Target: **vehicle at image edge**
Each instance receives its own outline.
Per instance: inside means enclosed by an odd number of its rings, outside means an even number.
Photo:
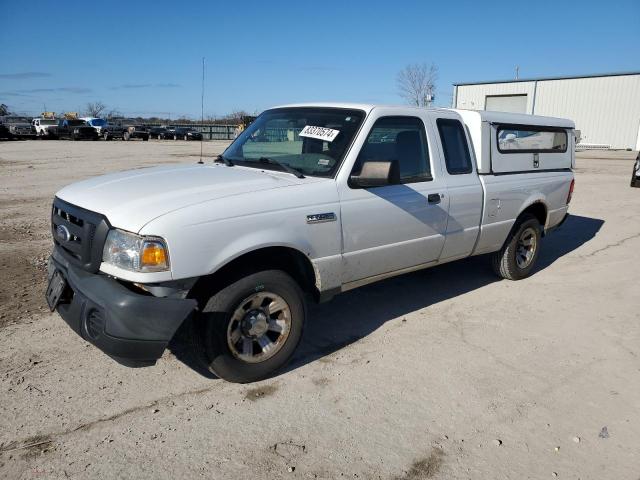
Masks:
[[[640,189],[640,153],[638,153],[632,172],[631,183],[630,182],[631,187],[639,187]]]
[[[35,138],[36,134],[30,119],[26,117],[13,115],[8,115],[4,116],[0,116],[0,137],[10,139],[26,139]]]
[[[89,125],[85,121],[78,118],[64,118],[59,120],[57,128],[57,134],[59,139],[82,140],[96,140],[99,138],[96,129]]]
[[[89,125],[93,127],[97,132],[99,137],[103,137],[103,130],[108,124],[107,120],[101,118],[93,117],[81,117],[80,119],[85,121]]]
[[[176,127],[173,131],[173,140],[179,140],[179,139],[187,141],[190,140],[202,140],[202,133],[190,127]]]
[[[39,117],[32,120],[32,125],[38,138],[44,139],[48,138],[49,139],[58,138],[57,131],[59,121],[54,118],[45,118]]]
[[[156,127],[151,127],[148,129],[150,138],[155,138],[159,140],[164,139],[166,134],[167,134],[167,129],[168,128],[164,127],[154,126]]]
[[[117,138],[127,141],[129,140],[138,138],[148,142],[150,136],[147,127],[143,125],[133,124],[129,122],[121,120],[109,120],[107,124],[103,129],[102,137],[106,140],[111,140]]]
[[[50,258],[47,301],[78,334],[126,366],[153,365],[183,322],[196,360],[215,374],[229,381],[250,382],[270,376],[290,359],[302,335],[306,314],[306,300],[324,301],[341,292],[396,275],[476,255],[488,254],[498,276],[515,280],[527,277],[535,266],[542,237],[565,221],[574,185],[574,122],[564,119],[507,113],[350,104],[313,104],[278,107],[262,113],[213,163],[156,167],[107,175],[72,184],[56,193],[52,209],[53,252]]]

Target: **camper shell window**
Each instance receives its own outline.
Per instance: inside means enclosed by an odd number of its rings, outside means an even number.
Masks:
[[[559,127],[552,127],[529,125],[500,125],[497,129],[497,141],[498,151],[503,154],[518,153],[566,153],[568,146],[568,137],[566,129]]]

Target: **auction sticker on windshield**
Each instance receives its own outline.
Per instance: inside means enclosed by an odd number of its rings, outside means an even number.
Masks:
[[[299,134],[300,137],[305,137],[317,139],[332,142],[341,131],[323,127],[307,125],[303,129]]]

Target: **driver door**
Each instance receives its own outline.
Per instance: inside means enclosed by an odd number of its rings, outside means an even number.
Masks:
[[[375,278],[437,261],[444,245],[449,201],[437,151],[431,148],[429,138],[433,138],[429,121],[418,116],[386,115],[367,122],[371,127],[350,170],[349,176],[358,174],[364,161],[397,161],[400,172],[400,184],[366,188],[354,188],[346,181],[340,182],[341,208],[343,235],[343,284]]]

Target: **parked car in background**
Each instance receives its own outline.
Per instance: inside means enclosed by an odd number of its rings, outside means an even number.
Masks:
[[[0,117],[0,122],[4,127],[4,135],[9,139],[22,139],[35,138],[36,135],[35,130],[30,119],[26,117],[10,115]]]
[[[58,120],[51,118],[34,118],[32,121],[33,128],[35,129],[36,136],[43,139],[48,138],[50,139],[58,137],[57,132]]]
[[[58,121],[57,133],[59,138],[64,138],[72,140],[97,140],[99,137],[95,128],[87,124],[84,120],[78,119],[69,119],[65,118]]]
[[[105,119],[93,117],[82,117],[81,120],[83,120],[89,125],[96,129],[97,132],[99,136],[103,136],[103,129],[108,123]]]
[[[11,137],[11,135],[7,126],[0,122],[0,139],[10,139]]]
[[[106,140],[110,140],[118,138],[127,141],[131,139],[139,138],[146,142],[149,138],[149,133],[146,127],[142,125],[133,125],[124,120],[117,119],[115,120],[110,120],[104,128],[103,126],[103,138]]]
[[[390,277],[477,255],[490,254],[495,273],[502,278],[519,281],[534,273],[544,237],[565,221],[574,186],[575,124],[571,120],[511,113],[353,104],[307,104],[269,109],[252,122],[213,164],[168,165],[84,180],[56,192],[51,218],[54,247],[48,269],[47,303],[82,337],[127,366],[153,365],[184,322],[194,355],[202,367],[229,381],[249,382],[267,378],[289,361],[301,338],[309,300],[325,301],[337,294]],[[515,139],[505,149],[499,142],[511,133]],[[466,266],[455,281],[464,285]],[[538,137],[532,148],[530,131]]]
[[[164,134],[164,139],[173,139],[175,134],[176,128],[178,127],[174,126],[167,126],[166,129],[165,136]]]
[[[144,141],[148,141],[150,135],[147,127],[143,125],[129,125],[124,135],[124,140],[137,139],[141,139]]]
[[[190,127],[177,127],[174,131],[173,135],[173,139],[176,140],[181,139],[186,141],[191,140],[202,140],[202,133]]]
[[[122,125],[119,121],[108,121],[106,125],[102,127],[101,131],[102,133],[102,138],[105,140],[120,139],[124,139],[124,134],[127,130],[127,127]]]
[[[150,138],[163,139],[164,139],[166,134],[167,134],[167,128],[165,127],[150,127],[148,131],[149,131],[149,134]]]

